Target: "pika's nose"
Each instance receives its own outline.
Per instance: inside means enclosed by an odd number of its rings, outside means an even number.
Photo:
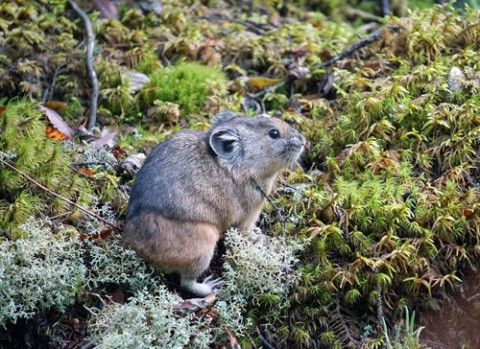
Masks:
[[[292,138],[292,141],[296,146],[301,147],[305,146],[306,142],[306,140],[304,136],[297,132]]]

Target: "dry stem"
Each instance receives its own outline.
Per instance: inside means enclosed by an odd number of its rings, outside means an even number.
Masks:
[[[53,196],[60,199],[77,208],[98,220],[107,225],[118,232],[122,231],[118,226],[99,216],[91,211],[79,205],[67,198],[55,192],[41,184],[22,171],[0,158],[0,162],[12,170],[16,172],[29,181],[44,191]]]
[[[92,25],[88,17],[84,11],[83,12],[73,0],[67,0],[69,4],[72,8],[82,19],[84,23],[87,34],[86,61],[87,70],[91,81],[91,94],[90,113],[87,128],[88,131],[91,131],[95,125],[96,121],[97,113],[97,105],[99,93],[98,80],[93,65],[93,61],[94,39],[95,39]]]
[[[354,43],[345,49],[337,55],[315,67],[311,70],[318,69],[322,69],[328,67],[332,65],[336,62],[351,55],[354,52],[380,39],[384,31],[385,30],[400,31],[404,27],[397,25],[389,25],[389,26],[376,30],[364,39],[358,41]]]

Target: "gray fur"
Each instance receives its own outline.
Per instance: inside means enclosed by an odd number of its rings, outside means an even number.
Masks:
[[[268,194],[271,190],[277,173],[283,168],[293,165],[302,151],[305,140],[296,130],[280,120],[271,118],[253,118],[241,117],[231,112],[225,112],[215,116],[212,129],[206,133],[191,131],[180,131],[159,144],[151,153],[138,173],[131,192],[124,237],[125,242],[145,258],[168,272],[179,272],[182,276],[182,286],[199,295],[205,295],[215,290],[211,286],[218,286],[218,281],[200,284],[195,280],[208,266],[217,241],[223,231],[233,227],[243,230],[251,230],[258,218],[264,198],[256,183]],[[268,134],[273,127],[281,132],[280,139],[272,139]]]

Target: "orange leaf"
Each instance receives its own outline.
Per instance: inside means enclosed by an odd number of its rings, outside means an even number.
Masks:
[[[39,105],[38,107],[41,112],[45,115],[51,125],[57,130],[69,139],[73,137],[74,133],[73,131],[58,113],[54,110],[43,105]],[[64,138],[55,138],[58,139],[66,139]],[[48,132],[47,135],[48,137]]]
[[[0,116],[2,116],[4,111],[6,108],[5,106],[0,106]]]
[[[52,127],[48,126],[47,126],[45,130],[45,134],[47,138],[52,138],[58,140],[62,140],[69,139],[70,137]]]
[[[88,176],[92,176],[95,175],[95,172],[91,170],[82,168],[76,168],[76,171],[83,174]]]

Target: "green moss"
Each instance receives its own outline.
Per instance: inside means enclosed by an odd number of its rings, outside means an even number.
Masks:
[[[387,50],[374,56],[377,62],[391,65],[388,73],[372,72],[362,60],[355,68],[337,68],[335,73],[338,96],[331,105],[331,114],[318,119],[318,110],[313,110],[299,126],[314,144],[312,154],[322,172],[316,177],[290,175],[292,181],[311,180],[311,188],[304,190],[300,204],[286,204],[301,217],[297,230],[311,241],[303,257],[302,280],[293,296],[291,321],[304,323],[303,332],[292,329],[289,337],[297,348],[309,347],[325,338],[331,343],[337,338],[344,346],[349,346],[349,336],[357,337],[355,324],[348,325],[346,314],[354,307],[356,316],[368,314],[373,328],[377,320],[375,312],[380,306],[388,318],[399,317],[406,302],[414,301],[419,308],[435,306],[437,297],[460,282],[461,275],[476,267],[479,218],[475,213],[479,196],[474,178],[478,178],[478,116],[480,105],[478,97],[478,81],[471,69],[479,63],[471,61],[470,46],[478,45],[477,36],[465,32],[466,28],[477,25],[478,19],[469,15],[461,18],[447,8],[436,7],[427,11],[414,13],[409,19],[411,26],[392,40],[390,48],[396,50],[395,57]],[[446,78],[452,66],[458,66],[466,76],[459,91],[452,91]],[[383,333],[371,333],[370,338],[381,338]],[[322,310],[312,317],[312,306]],[[348,332],[338,326],[346,321]]]
[[[160,70],[150,76],[152,84],[148,86],[141,92],[143,103],[151,106],[156,99],[166,102],[175,103],[179,105],[182,115],[195,114],[201,114],[205,106],[207,95],[222,93],[224,88],[220,91],[213,90],[209,87],[209,83],[215,82],[224,85],[226,84],[226,78],[219,68],[215,68],[202,65],[198,63],[180,63],[174,66]]]
[[[45,137],[45,126],[44,117],[36,104],[25,101],[13,101],[7,105],[0,118],[0,131],[3,135],[0,141],[0,154],[1,158],[49,189],[73,199],[82,192],[89,192],[86,182],[73,173],[65,169],[69,161],[59,142],[53,141]],[[44,191],[15,171],[1,164],[0,169],[0,192],[4,198],[4,203],[0,217],[1,224],[10,237],[17,237],[22,234],[19,228],[29,217],[34,216],[41,211],[48,215],[54,215],[65,212],[69,207],[54,200],[53,196]]]

